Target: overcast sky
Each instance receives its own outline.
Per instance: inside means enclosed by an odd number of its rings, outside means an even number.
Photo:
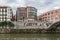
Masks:
[[[21,7],[24,6],[22,7],[27,6],[32,6],[37,8],[38,10],[38,15],[39,15],[50,10],[59,9],[60,7],[60,0],[0,0],[0,5],[2,6],[6,5],[4,6],[10,6],[14,9],[16,9],[16,7]]]

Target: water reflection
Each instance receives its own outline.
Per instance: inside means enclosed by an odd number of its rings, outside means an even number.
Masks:
[[[52,38],[54,39],[50,38],[51,39],[45,38],[1,38],[0,40],[60,40],[60,39],[58,39]]]
[[[0,34],[0,40],[60,40],[60,35],[59,37],[60,34]]]

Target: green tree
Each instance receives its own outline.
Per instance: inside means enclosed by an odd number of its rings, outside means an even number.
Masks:
[[[0,22],[0,27],[2,27],[2,22]]]
[[[14,26],[14,24],[12,22],[8,22],[8,24],[9,28],[13,28]]]
[[[9,30],[9,33],[12,26],[14,29],[14,24],[11,22],[3,21],[5,22],[0,22],[0,27],[2,27],[2,32],[6,32],[4,31],[7,27],[11,28],[7,30]]]
[[[5,22],[0,22],[0,27],[4,28],[3,29],[7,27],[7,26],[11,28],[12,27],[14,27],[14,24],[11,22],[3,21]]]

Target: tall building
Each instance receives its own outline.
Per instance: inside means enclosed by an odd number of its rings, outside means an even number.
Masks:
[[[0,21],[11,21],[12,17],[12,12],[13,14],[11,7],[5,6],[0,6]]]
[[[38,19],[41,19],[43,21],[55,21],[60,19],[60,9],[56,9],[58,10],[52,10],[42,14],[39,16],[38,15]]]
[[[29,6],[27,7],[23,7],[17,8],[16,14],[17,16],[17,20],[21,20],[28,19],[37,19],[37,9],[35,7],[31,7]]]
[[[17,16],[17,20],[22,20],[27,18],[27,9],[24,7],[19,7],[21,8],[17,8],[17,13],[16,14]]]
[[[28,5],[27,10],[27,18],[30,19],[36,19],[37,17],[37,9],[34,7],[29,7]]]

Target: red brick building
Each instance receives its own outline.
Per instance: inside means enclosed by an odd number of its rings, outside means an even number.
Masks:
[[[42,20],[43,21],[55,21],[59,19],[60,19],[60,9],[56,9],[58,10],[52,10],[42,14],[39,16],[38,15],[38,19]]]

